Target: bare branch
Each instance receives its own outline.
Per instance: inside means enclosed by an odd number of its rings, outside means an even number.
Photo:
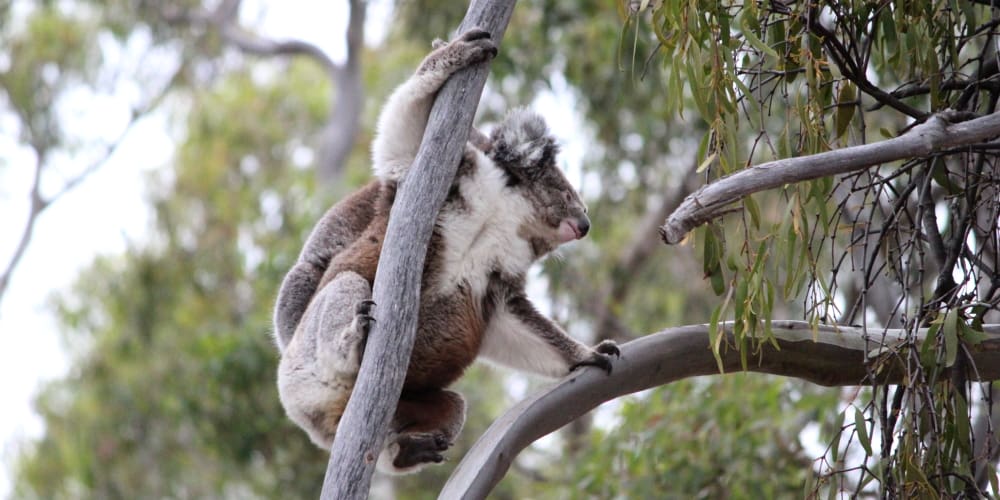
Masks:
[[[548,389],[521,402],[495,421],[464,457],[439,495],[439,499],[484,498],[503,476],[518,453],[537,439],[559,428],[602,403],[623,395],[695,376],[719,374],[719,367],[709,347],[709,330],[707,325],[693,325],[664,330],[621,346],[622,354],[610,376],[599,370],[584,370],[572,373]],[[860,328],[821,325],[815,329],[806,322],[776,321],[772,325],[778,348],[767,342],[760,343],[761,353],[747,369],[751,371],[798,378],[827,386],[847,386],[901,382],[904,372],[896,357],[878,357],[880,353],[906,342],[906,331],[897,329],[870,335]],[[971,349],[971,362],[977,367],[979,380],[1000,380],[1000,325],[987,325],[988,339]],[[741,355],[736,349],[721,353],[723,369],[728,373],[741,371]],[[881,363],[878,381],[867,378],[866,361]],[[735,341],[729,324],[720,325],[731,343]],[[928,330],[921,330],[917,336],[917,345]]]
[[[902,159],[924,157],[948,148],[971,145],[1000,135],[1000,113],[994,113],[983,117],[959,123],[949,124],[946,116],[936,115],[899,137],[876,143],[850,147],[803,157],[783,159],[748,168],[707,185],[690,195],[666,220],[660,231],[665,244],[675,244],[681,241],[690,230],[723,214],[731,204],[750,194],[791,183],[847,173]]]
[[[20,262],[32,238],[38,217],[57,200],[75,188],[105,165],[110,157],[115,153],[138,122],[160,104],[183,71],[184,66],[182,63],[161,90],[151,97],[146,103],[131,110],[128,122],[116,138],[103,146],[103,150],[98,157],[65,183],[55,194],[44,198],[41,192],[41,179],[47,166],[45,151],[36,146],[37,161],[32,186],[30,192],[31,205],[28,216],[14,252],[0,275],[0,303],[9,286],[14,271]]]
[[[241,0],[223,0],[213,11],[201,10],[181,10],[165,8],[161,11],[161,15],[168,23],[177,24],[186,23],[214,28],[226,42],[247,53],[262,56],[304,55],[313,59],[329,73],[334,74],[342,69],[318,46],[299,40],[279,41],[258,36],[245,30],[236,23]]]
[[[346,36],[347,58],[340,70],[332,74],[336,95],[331,101],[332,108],[326,124],[320,132],[317,150],[316,175],[321,185],[330,186],[338,180],[358,135],[364,99],[364,88],[362,84],[360,64],[360,54],[363,44],[364,22],[366,15],[366,2],[359,0],[350,0],[350,14]]]
[[[43,199],[40,193],[40,186],[42,174],[45,168],[45,160],[43,155],[39,154],[37,159],[32,186],[30,191],[31,205],[26,222],[13,254],[0,277],[0,300],[1,302],[9,285],[13,273],[23,256],[32,237],[38,217],[48,205]]]
[[[369,337],[357,381],[335,437],[321,495],[322,499],[351,499],[367,497],[376,458],[379,454],[400,394],[415,336],[423,264],[436,216],[455,174],[489,70],[486,63],[456,73],[441,89],[431,112],[420,149],[409,172],[400,184],[391,212],[373,288],[373,298],[379,305],[375,314],[377,322]],[[501,41],[514,9],[515,0],[475,0],[471,4],[459,31],[477,26],[490,32],[497,43]]]
[[[361,79],[360,60],[364,39],[364,27],[367,5],[364,0],[349,0],[349,16],[345,39],[347,56],[343,64],[338,64],[316,45],[297,39],[280,41],[263,37],[249,32],[238,24],[238,13],[241,0],[224,0],[214,11],[198,10],[179,12],[164,12],[163,17],[173,23],[190,23],[209,27],[215,30],[223,40],[244,53],[263,57],[304,56],[312,59],[320,65],[331,81],[335,94],[331,101],[328,119],[318,135],[315,168],[317,178],[322,186],[330,186],[338,180],[357,138],[364,101],[364,90]]]

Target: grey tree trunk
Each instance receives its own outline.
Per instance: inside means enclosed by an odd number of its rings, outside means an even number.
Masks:
[[[399,398],[415,336],[420,292],[420,284],[426,251],[436,216],[455,174],[489,70],[487,63],[456,73],[441,90],[433,107],[419,152],[409,172],[401,183],[392,209],[373,289],[376,324],[370,335],[357,381],[335,437],[321,495],[321,499],[359,499],[367,497],[375,463],[383,445],[386,432]],[[475,26],[489,31],[497,43],[501,41],[514,9],[515,0],[473,0],[458,32]]]

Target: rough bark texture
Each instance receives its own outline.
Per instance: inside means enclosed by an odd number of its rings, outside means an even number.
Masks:
[[[719,365],[709,348],[708,325],[695,325],[668,329],[639,339],[621,346],[621,356],[610,375],[600,370],[587,369],[572,373],[549,389],[523,401],[496,420],[465,456],[439,495],[440,499],[483,499],[504,475],[519,452],[539,438],[565,425],[604,402],[631,393],[695,376],[719,374]],[[886,334],[866,334],[861,328],[822,326],[815,330],[806,322],[776,321],[771,324],[780,350],[765,342],[761,357],[753,356],[748,371],[795,377],[826,386],[867,385],[873,383],[899,383],[902,369],[891,364],[895,357],[882,358],[889,364],[879,372],[883,378],[873,381],[866,378],[865,359],[873,359],[884,349],[894,347],[903,341],[904,331],[890,331]],[[970,346],[972,370],[968,373],[969,380],[1000,380],[1000,325],[987,325],[985,329],[989,338],[976,346]],[[729,350],[722,354],[722,364],[726,373],[742,370],[739,351]],[[732,343],[731,325],[721,326]]]
[[[383,444],[387,428],[401,392],[416,329],[421,276],[427,247],[436,216],[456,171],[488,73],[488,65],[484,64],[455,74],[442,89],[431,112],[421,147],[408,175],[402,180],[391,214],[373,290],[376,324],[369,337],[359,375],[333,444],[321,498],[326,499],[367,498],[375,462]],[[489,31],[499,46],[513,11],[515,0],[473,0],[458,32],[475,26]]]
[[[921,157],[950,148],[971,145],[1000,135],[1000,112],[983,117],[949,125],[947,114],[933,116],[926,122],[916,126],[902,136],[877,143],[851,147],[803,157],[783,159],[748,168],[705,186],[688,196],[684,201],[666,220],[660,231],[665,244],[675,244],[681,241],[689,231],[725,213],[731,204],[750,194],[786,184],[846,173],[897,160]]]

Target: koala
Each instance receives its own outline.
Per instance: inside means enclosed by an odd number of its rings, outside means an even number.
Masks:
[[[377,467],[388,473],[408,473],[441,460],[465,422],[465,400],[448,388],[478,356],[522,371],[556,377],[587,365],[611,371],[611,357],[620,355],[618,347],[608,340],[591,349],[570,337],[557,324],[540,313],[525,294],[526,273],[530,265],[563,243],[585,237],[591,227],[584,203],[556,165],[557,146],[541,116],[524,109],[514,109],[488,138],[473,130],[433,231],[423,271],[416,338],[400,399]],[[372,149],[375,180],[333,206],[315,226],[296,263],[282,282],[275,310],[275,337],[281,356],[278,371],[279,396],[288,415],[319,446],[329,450],[355,382],[373,321],[372,286],[395,193],[416,156],[437,91],[455,71],[492,59],[498,50],[487,32],[474,28],[448,43],[438,42],[413,75],[392,93],[381,113]]]

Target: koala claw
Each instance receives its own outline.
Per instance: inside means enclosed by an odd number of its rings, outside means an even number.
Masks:
[[[453,43],[470,46],[471,51],[468,57],[471,64],[488,60],[496,56],[498,52],[497,48],[491,37],[490,33],[484,30],[477,28],[472,28],[464,33]]]
[[[359,302],[356,306],[355,313],[359,315],[368,315],[373,307],[376,305],[374,301],[370,300],[364,300]]]
[[[376,321],[371,313],[376,303],[368,299],[357,303],[355,310],[355,327],[360,337],[358,344],[358,360],[363,359],[364,354],[369,334],[373,325]]]
[[[612,340],[605,340],[594,347],[597,352],[609,355],[613,355],[617,358],[620,358],[621,353],[619,348],[616,343]]]
[[[471,28],[460,36],[459,39],[463,41],[471,41],[483,39],[487,39],[491,38],[491,34],[487,31],[477,27]]]

